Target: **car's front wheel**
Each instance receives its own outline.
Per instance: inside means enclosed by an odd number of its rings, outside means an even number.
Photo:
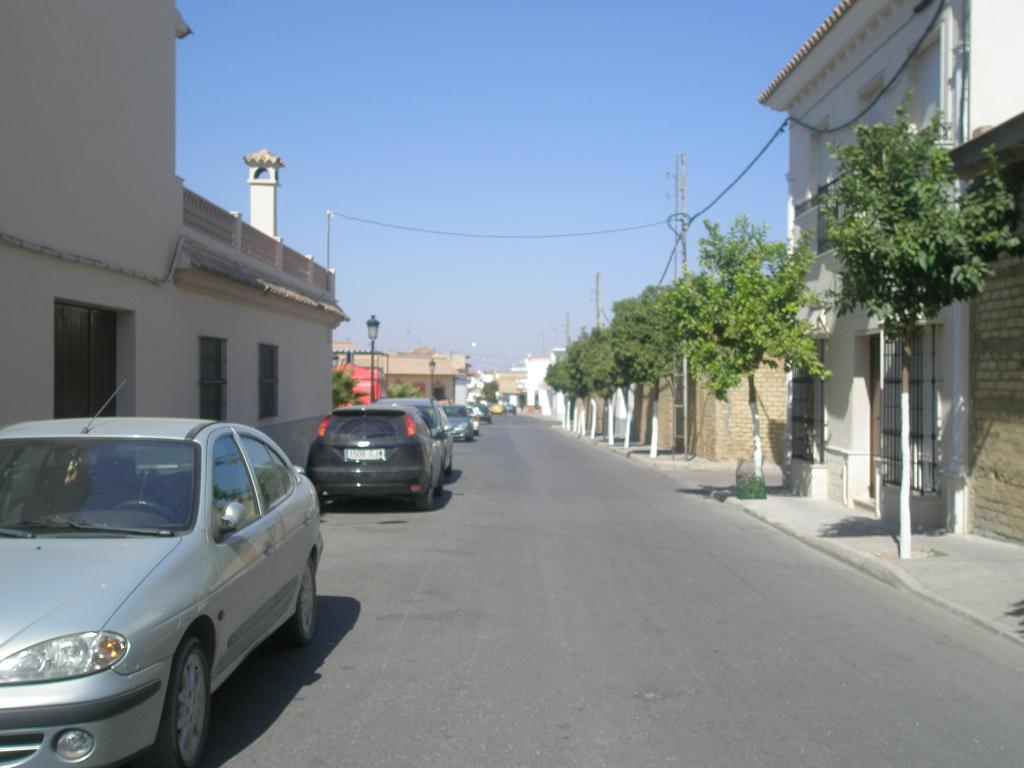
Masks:
[[[184,639],[175,654],[172,664],[160,726],[148,764],[161,768],[194,768],[201,763],[206,746],[210,717],[210,684],[208,655],[203,643],[191,634]]]

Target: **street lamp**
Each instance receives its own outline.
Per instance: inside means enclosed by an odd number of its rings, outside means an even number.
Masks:
[[[375,354],[375,343],[378,333],[380,322],[375,315],[371,315],[370,319],[366,323],[367,327],[368,337],[370,341],[371,364],[370,371],[371,376],[370,399],[371,405],[376,399],[376,383]]]
[[[434,375],[436,364],[435,360],[431,358],[428,364],[430,375],[430,393],[429,397],[432,398],[434,397]]]

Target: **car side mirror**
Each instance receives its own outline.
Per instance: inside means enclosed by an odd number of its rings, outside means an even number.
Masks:
[[[298,465],[293,465],[293,469],[297,475],[301,476],[305,476],[306,472],[304,468]]]
[[[233,501],[228,504],[221,513],[219,524],[219,533],[222,536],[237,530],[241,524],[245,517],[246,513],[244,506],[238,501]]]

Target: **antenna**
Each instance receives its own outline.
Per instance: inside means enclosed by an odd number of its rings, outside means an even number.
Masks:
[[[104,403],[86,426],[81,430],[81,434],[88,434],[95,421],[107,406],[116,396],[126,383],[128,379],[123,379],[122,381],[108,399]]]

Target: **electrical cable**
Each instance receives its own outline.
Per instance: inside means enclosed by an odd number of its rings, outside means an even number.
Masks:
[[[868,104],[858,114],[841,124],[833,127],[824,127],[814,126],[803,121],[814,108],[809,109],[801,118],[793,117],[788,118],[788,122],[798,125],[810,131],[823,135],[829,135],[842,131],[860,121],[890,89],[899,79],[925,41],[930,35],[943,10],[946,6],[947,0],[939,0],[935,12],[922,33],[892,76],[877,92]],[[922,0],[914,9],[915,14],[924,9],[930,0]]]
[[[464,232],[439,230],[393,224],[349,215],[335,211],[335,216],[348,220],[380,227],[435,235],[470,238],[493,239],[549,239],[582,237],[604,235],[645,229],[660,226],[663,222],[659,221],[631,226],[601,230],[565,233],[529,234],[468,233]]]

